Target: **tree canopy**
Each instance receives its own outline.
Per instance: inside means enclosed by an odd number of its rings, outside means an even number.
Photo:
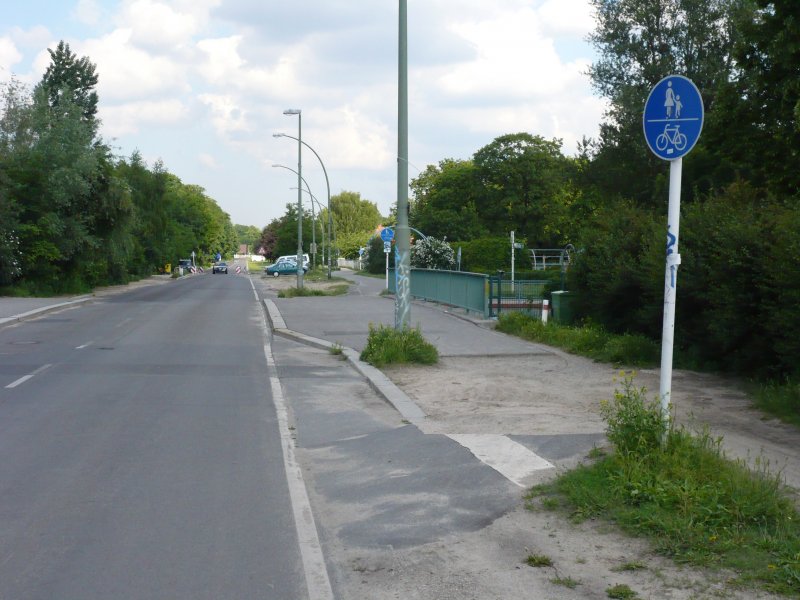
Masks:
[[[228,215],[198,186],[185,185],[158,163],[150,170],[137,152],[128,160],[115,158],[97,133],[97,73],[88,57],[77,57],[63,41],[50,53],[51,63],[32,93],[14,79],[2,87],[0,125],[0,286],[14,286],[35,293],[75,292],[150,274],[195,252],[201,262],[217,251],[229,255],[236,247],[236,235]]]

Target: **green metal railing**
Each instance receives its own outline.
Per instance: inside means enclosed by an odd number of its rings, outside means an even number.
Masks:
[[[489,280],[489,299],[488,304],[490,317],[498,317],[502,311],[508,311],[523,312],[537,318],[541,318],[543,302],[546,296],[547,285],[551,282],[540,280],[522,280],[514,281],[502,279],[493,275]]]
[[[485,318],[489,318],[488,287],[489,275],[454,271],[446,271],[422,269],[411,269],[410,292],[411,296],[418,299],[433,301],[480,314]],[[394,269],[390,269],[389,276],[389,293],[396,293],[396,283]]]
[[[410,295],[415,298],[461,308],[481,315],[485,318],[497,317],[504,311],[524,312],[536,318],[541,318],[543,302],[550,282],[541,280],[525,280],[512,282],[495,276],[455,271],[446,271],[422,269],[412,269],[410,280]],[[395,270],[390,269],[388,290],[391,294],[396,292]]]

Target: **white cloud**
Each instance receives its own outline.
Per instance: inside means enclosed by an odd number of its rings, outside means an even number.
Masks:
[[[102,100],[122,100],[154,98],[179,91],[185,92],[189,91],[186,70],[180,63],[167,57],[152,54],[134,46],[131,42],[131,31],[127,29],[118,29],[103,37],[86,41],[73,48],[76,53],[87,56],[96,63],[99,76],[98,92]]]
[[[99,117],[102,122],[102,129],[104,136],[117,137],[138,132],[156,126],[175,125],[187,120],[189,113],[187,106],[181,101],[177,99],[162,99],[164,100],[132,102],[116,106],[101,102],[98,109]]]
[[[205,94],[201,94],[198,99],[209,108],[211,116],[211,120],[218,135],[224,138],[228,138],[237,133],[242,132],[248,132],[252,131],[252,126],[248,124],[246,111],[242,110],[233,96],[227,95]]]
[[[223,38],[204,39],[198,42],[197,46],[204,56],[204,61],[196,68],[199,74],[208,84],[227,89],[235,89],[247,94],[253,100],[259,100],[265,96],[288,98],[303,97],[311,92],[307,89],[298,82],[298,63],[313,64],[316,58],[307,53],[308,48],[300,46],[291,46],[268,67],[253,67],[241,56],[240,46],[247,41],[241,34]]]
[[[385,168],[395,163],[396,152],[390,147],[395,138],[395,133],[383,122],[348,105],[329,111],[325,111],[315,116],[316,123],[314,143],[315,150],[323,156],[328,157],[332,168],[360,168],[372,170]]]
[[[202,153],[198,155],[198,161],[203,167],[215,170],[219,169],[219,165],[217,161],[212,155],[206,153]]]
[[[586,0],[547,0],[537,11],[542,23],[545,33],[558,36],[570,36],[583,38],[591,32],[594,27],[594,11]]]
[[[7,77],[13,70],[13,66],[21,61],[23,57],[12,40],[7,37],[0,37],[0,72],[2,72],[2,77]]]
[[[161,49],[172,49],[190,43],[193,36],[201,31],[207,18],[207,14],[202,11],[177,10],[168,4],[154,0],[135,0],[127,2],[117,20],[121,27],[131,30],[131,41],[135,44],[146,48]]]
[[[473,43],[477,51],[477,58],[470,62],[459,64],[440,78],[439,83],[444,91],[457,96],[469,95],[482,97],[525,98],[539,98],[550,97],[563,92],[567,84],[576,74],[575,65],[564,65],[556,52],[553,41],[542,34],[541,20],[532,9],[523,9],[513,13],[503,13],[492,19],[479,22],[464,22],[451,25],[451,30]]]
[[[35,51],[39,51],[50,43],[53,37],[49,30],[42,25],[38,25],[26,30],[19,27],[15,27],[10,30],[9,34],[12,40],[20,47],[27,49],[32,49]]]
[[[79,0],[76,6],[73,10],[73,17],[81,23],[91,26],[99,25],[104,17],[104,10],[101,5],[97,0]]]

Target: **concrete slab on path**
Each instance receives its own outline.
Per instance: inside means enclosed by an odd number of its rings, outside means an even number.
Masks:
[[[365,347],[370,325],[394,326],[394,304],[391,298],[351,294],[337,297],[307,297],[287,299],[274,299],[275,303],[288,329],[360,351]],[[544,346],[511,337],[477,325],[471,321],[456,315],[439,306],[428,306],[420,302],[413,302],[411,309],[411,322],[414,327],[419,326],[425,339],[436,346],[441,356],[550,355],[553,351]]]

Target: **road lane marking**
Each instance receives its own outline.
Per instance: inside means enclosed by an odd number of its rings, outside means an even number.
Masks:
[[[521,444],[510,439],[504,435],[492,434],[446,434],[452,439],[469,450],[480,460],[497,471],[511,481],[521,487],[526,487],[524,480],[537,471],[546,469],[555,468],[552,464],[537,455]]]
[[[287,406],[282,393],[281,385],[274,368],[270,368],[269,380],[280,432],[284,463],[300,552],[306,579],[309,600],[334,600],[334,597],[317,531],[316,525],[300,465],[295,457],[295,444],[289,427]],[[266,319],[262,316],[262,325],[265,342],[264,353],[268,365],[274,367],[275,363],[269,339],[269,329]]]
[[[90,341],[82,345],[76,347],[75,349],[78,350],[84,349],[88,347],[94,343],[93,341]]]
[[[42,372],[53,366],[52,364],[47,364],[35,370],[29,374],[22,377],[18,379],[10,384],[5,386],[7,390],[8,389],[12,389],[26,382]]]

